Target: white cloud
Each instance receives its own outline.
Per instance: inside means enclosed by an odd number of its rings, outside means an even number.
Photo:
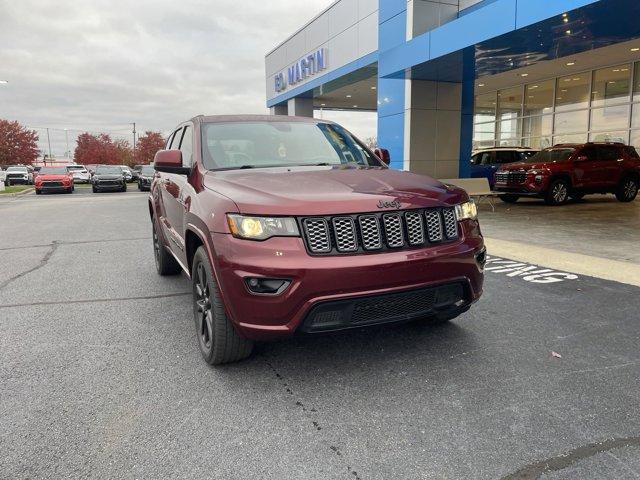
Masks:
[[[139,131],[156,130],[167,131],[179,122],[198,114],[266,113],[264,54],[332,2],[328,0],[279,0],[239,2],[235,0],[128,1],[115,0],[72,1],[0,0],[0,78],[10,82],[0,86],[0,116],[32,126],[51,127],[52,149],[59,156],[65,149],[65,128],[69,129],[71,149],[75,139],[76,130],[107,131],[130,139],[130,122],[136,122]],[[370,114],[332,114],[325,111],[325,118],[336,119],[360,136],[375,135],[375,125]],[[39,129],[42,147],[46,147],[46,133]]]

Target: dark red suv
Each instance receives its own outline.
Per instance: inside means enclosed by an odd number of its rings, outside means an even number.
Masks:
[[[482,294],[485,249],[474,205],[463,190],[416,174],[389,169],[375,154],[339,125],[328,121],[279,116],[199,116],[179,126],[170,136],[166,148],[155,155],[155,170],[160,173],[153,180],[149,201],[157,270],[162,276],[183,271],[192,279],[194,318],[201,351],[207,363],[216,364],[239,360],[250,354],[253,341],[279,338],[298,332],[313,333],[423,318],[446,322],[466,311]]]
[[[618,143],[589,143],[585,144],[561,144],[541,151],[524,162],[515,163],[502,166],[496,173],[494,191],[501,192],[500,198],[505,202],[514,203],[522,196],[532,196],[544,198],[548,205],[559,205],[567,202],[569,198],[580,199],[586,194],[597,193],[614,193],[620,202],[630,202],[636,198],[640,177],[640,158],[634,147]]]

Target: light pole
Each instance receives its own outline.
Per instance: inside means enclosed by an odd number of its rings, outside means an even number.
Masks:
[[[51,145],[50,141],[49,128],[46,128],[47,135],[48,149],[49,154],[49,158],[51,158]]]
[[[70,156],[69,146],[68,133],[68,129],[66,128],[63,130],[65,131],[66,145],[66,156],[69,160]]]

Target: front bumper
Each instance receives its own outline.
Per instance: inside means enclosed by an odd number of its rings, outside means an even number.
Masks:
[[[493,191],[498,193],[513,194],[524,196],[542,196],[548,184],[549,176],[543,175],[539,183],[536,183],[535,179],[535,175],[528,174],[524,182],[520,183],[510,182],[495,181]]]
[[[65,192],[72,188],[72,185],[37,185],[35,186],[36,190],[43,192]]]
[[[313,308],[333,302],[376,297],[384,302],[385,295],[407,293],[421,289],[437,289],[440,285],[461,285],[461,298],[439,305],[436,296],[434,303],[421,310],[399,311],[398,315],[379,315],[375,318],[364,316],[357,322],[347,322],[329,330],[405,320],[430,312],[435,313],[440,305],[450,312],[454,307],[462,312],[481,297],[483,282],[482,267],[475,257],[484,251],[484,245],[477,221],[466,221],[462,223],[461,236],[457,241],[418,249],[365,254],[317,257],[308,256],[302,238],[275,238],[262,242],[237,239],[228,234],[212,234],[216,253],[216,271],[226,309],[231,320],[242,335],[253,340],[265,340],[288,336],[299,330],[309,331],[305,322]],[[287,279],[292,283],[279,295],[253,294],[249,290],[244,280],[249,277]]]
[[[102,191],[109,190],[120,190],[124,188],[125,184],[125,183],[121,182],[115,183],[95,182],[93,186]]]

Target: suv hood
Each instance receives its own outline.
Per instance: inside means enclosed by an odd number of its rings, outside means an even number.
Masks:
[[[55,181],[67,179],[68,180],[70,179],[68,174],[38,174],[37,177],[38,180],[46,181],[55,180]]]
[[[461,203],[469,199],[465,191],[456,187],[445,185],[429,177],[412,173],[377,167],[361,168],[322,167],[284,167],[208,172],[204,177],[204,186],[225,196],[237,203],[240,213],[271,215],[324,215],[344,213],[370,212],[403,208],[421,208]],[[380,202],[399,202],[399,204],[378,206]]]
[[[545,169],[555,164],[555,162],[538,162],[534,163],[526,162],[517,162],[515,163],[505,164],[500,167],[498,171],[527,171],[537,169]]]

